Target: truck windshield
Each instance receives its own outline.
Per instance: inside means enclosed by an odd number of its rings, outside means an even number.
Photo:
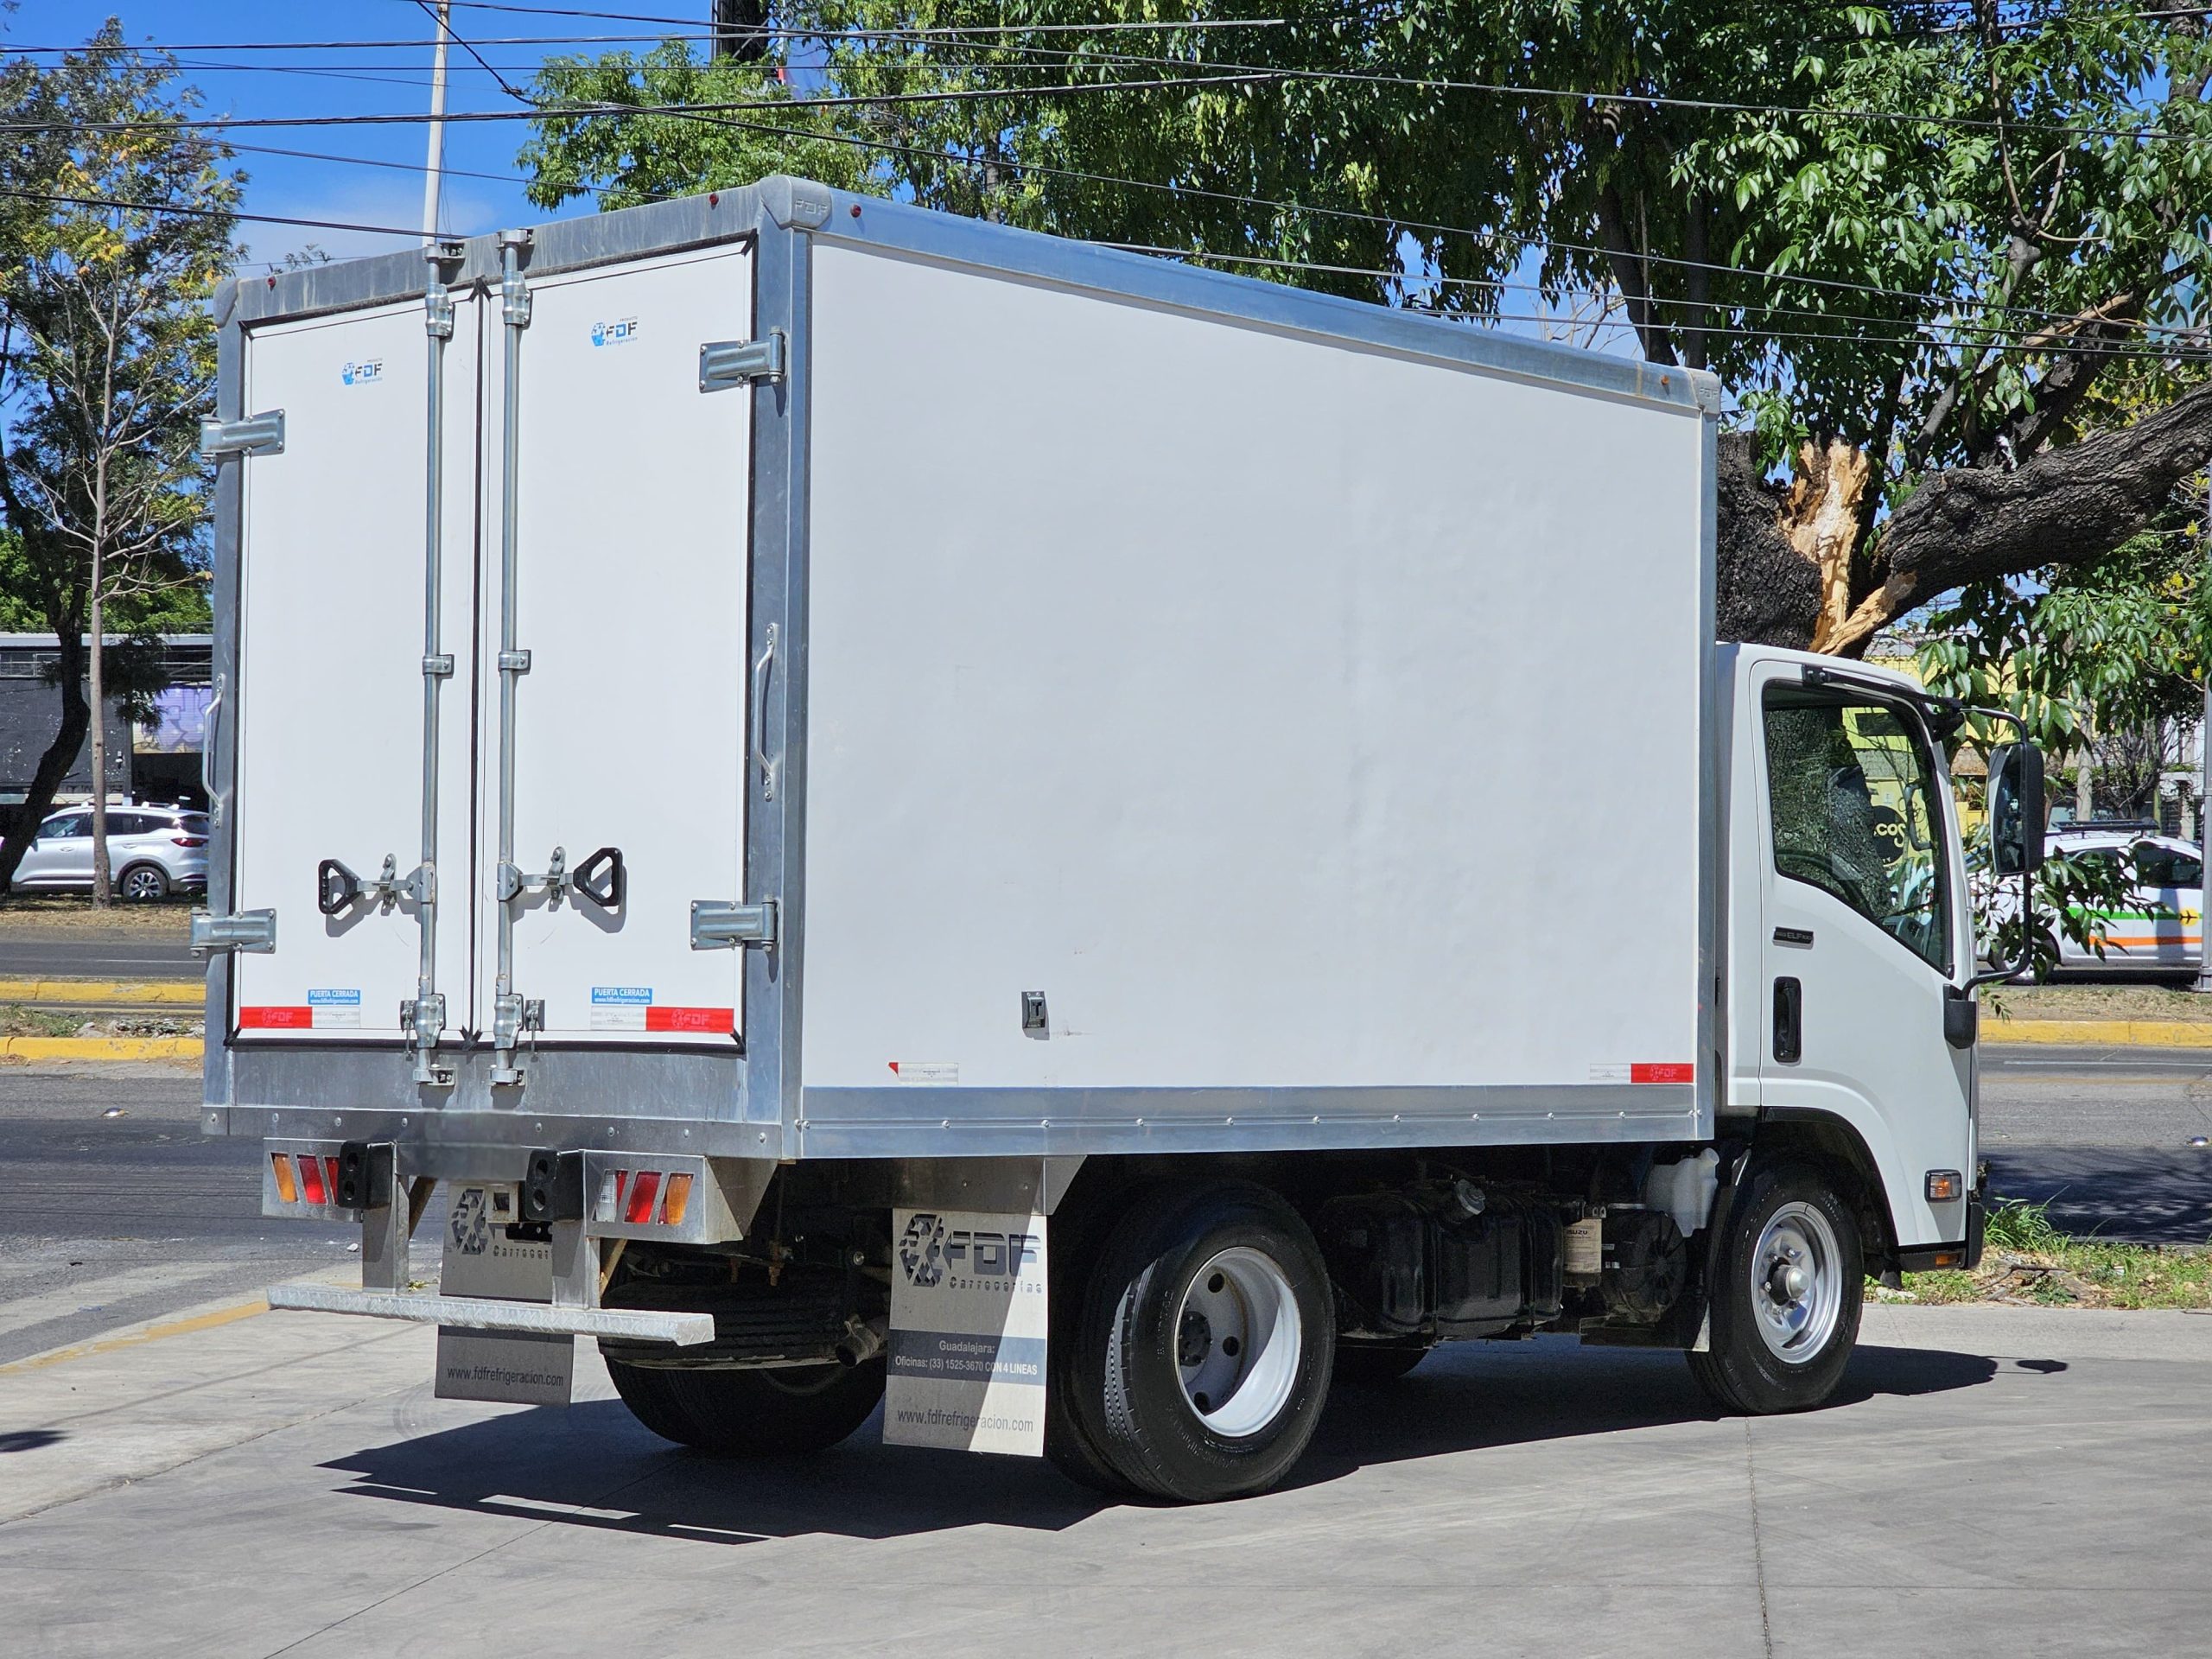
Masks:
[[[1903,712],[1885,704],[1832,693],[1775,687],[1765,696],[1764,727],[1776,869],[1781,875],[1820,887],[1869,919],[1938,971],[1950,971],[1949,893],[1942,852],[1941,817],[1935,805],[1936,772],[1918,734]]]

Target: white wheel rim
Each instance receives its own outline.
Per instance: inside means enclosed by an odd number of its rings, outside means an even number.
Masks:
[[[156,879],[149,872],[137,871],[126,877],[124,885],[126,896],[141,897],[151,897],[156,888]]]
[[[1833,1226],[1822,1212],[1811,1205],[1795,1200],[1780,1207],[1764,1226],[1751,1260],[1749,1290],[1755,1321],[1770,1351],[1785,1364],[1805,1364],[1821,1357],[1827,1350],[1840,1322],[1843,1299],[1840,1249]]]
[[[1296,1298],[1285,1272],[1273,1259],[1254,1248],[1237,1247],[1216,1254],[1193,1276],[1184,1294],[1174,1324],[1177,1369],[1187,1405],[1210,1431],[1226,1438],[1243,1438],[1262,1432],[1281,1414],[1294,1391],[1304,1337]]]

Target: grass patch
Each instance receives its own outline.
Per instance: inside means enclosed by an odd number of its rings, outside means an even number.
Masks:
[[[0,1036],[64,1037],[76,1034],[85,1022],[82,1015],[62,1014],[18,1005],[10,1005],[0,1009]]]
[[[1872,1299],[1933,1304],[1993,1302],[2018,1306],[2082,1306],[2137,1309],[2212,1309],[2212,1249],[2128,1243],[2064,1235],[2051,1224],[2046,1205],[2001,1199],[1987,1218],[1984,1258],[1977,1271],[1945,1270],[1905,1275],[1903,1293],[1869,1288]]]

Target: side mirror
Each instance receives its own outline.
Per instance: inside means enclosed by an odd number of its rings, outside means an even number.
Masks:
[[[2044,772],[2042,753],[2034,744],[2022,742],[1999,747],[1991,753],[1988,772],[1988,813],[1994,874],[2002,876],[2031,874],[2044,861],[2045,831]]]

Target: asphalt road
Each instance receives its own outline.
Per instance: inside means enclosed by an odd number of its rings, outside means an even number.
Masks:
[[[10,931],[0,928],[0,977],[201,978],[205,972],[205,962],[192,956],[187,938],[181,933],[156,936],[120,931],[67,934],[35,931]]]
[[[2212,1141],[2212,1052],[2021,1046],[1983,1051],[1981,1147],[1995,1194],[2049,1204],[2054,1222],[2064,1230],[2172,1243],[2203,1244],[2212,1240],[2212,1147],[2190,1145],[2193,1138]]]
[[[309,1265],[346,1261],[358,1230],[266,1219],[260,1215],[258,1142],[204,1140],[197,1125],[201,1079],[196,1065],[0,1073],[0,1363],[207,1301],[258,1290]]]

